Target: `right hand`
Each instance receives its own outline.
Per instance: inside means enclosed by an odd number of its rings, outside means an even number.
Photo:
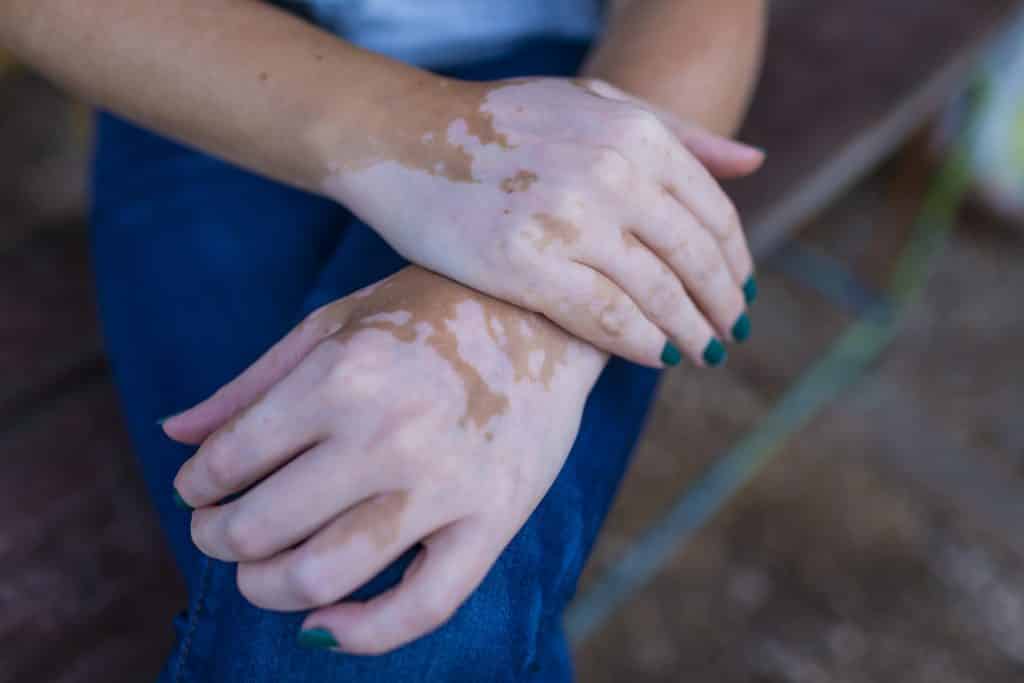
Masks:
[[[679,361],[678,349],[703,366],[716,339],[733,342],[746,310],[743,286],[752,275],[753,264],[735,208],[707,169],[724,168],[730,176],[754,171],[764,159],[760,152],[682,123],[603,82],[542,78],[485,83],[432,80],[403,102],[398,127],[392,118],[367,124],[373,155],[333,163],[325,191],[355,212],[409,260],[493,296],[545,315],[570,333],[612,353],[655,368]]]

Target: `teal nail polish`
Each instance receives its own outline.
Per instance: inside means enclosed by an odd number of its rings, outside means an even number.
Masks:
[[[181,496],[175,489],[173,492],[173,499],[176,506],[183,510],[191,512],[192,508]]]
[[[746,301],[748,304],[752,303],[757,299],[758,293],[758,285],[755,276],[751,275],[742,286],[743,293]]]
[[[664,365],[672,367],[677,366],[681,361],[682,357],[680,352],[676,346],[670,342],[667,342],[661,355],[661,360]]]
[[[747,313],[743,313],[737,320],[731,330],[732,336],[734,340],[741,343],[747,340],[751,333],[751,322]]]
[[[703,361],[710,367],[716,367],[722,364],[727,357],[727,352],[725,346],[720,340],[713,338],[706,347],[703,353]]]
[[[339,644],[334,637],[328,630],[321,628],[315,628],[301,631],[297,637],[297,641],[300,646],[313,649],[328,649],[337,648]]]
[[[155,421],[158,426],[162,427],[166,422],[181,413],[175,413],[173,414],[167,415],[163,417],[158,419]]]

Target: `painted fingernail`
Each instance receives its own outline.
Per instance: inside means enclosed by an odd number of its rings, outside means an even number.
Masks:
[[[681,361],[682,357],[678,348],[670,342],[666,342],[665,346],[661,355],[661,360],[664,365],[671,367],[677,366]]]
[[[754,302],[758,295],[758,285],[755,276],[751,275],[742,286],[743,293],[746,301],[749,304]]]
[[[176,506],[181,509],[187,511],[191,512],[193,508],[181,497],[177,490],[173,490],[173,499]]]
[[[745,341],[749,338],[751,331],[751,322],[747,313],[743,313],[737,320],[731,330],[732,336],[734,340],[741,343]]]
[[[316,628],[301,631],[297,637],[297,641],[300,646],[313,649],[328,649],[337,648],[339,644],[330,631],[322,628]]]
[[[156,420],[156,424],[161,427],[168,421],[180,413],[173,413],[175,414],[170,414]]]
[[[707,366],[712,367],[716,367],[722,364],[727,359],[727,352],[723,343],[716,338],[713,338],[706,347],[703,353],[703,359]]]

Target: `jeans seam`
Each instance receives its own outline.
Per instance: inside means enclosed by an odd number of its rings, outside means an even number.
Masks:
[[[201,558],[202,566],[196,600],[195,608],[190,616],[188,628],[183,641],[176,668],[174,683],[182,683],[186,661],[191,651],[191,647],[200,616],[202,612],[211,573],[212,561],[205,556]]]

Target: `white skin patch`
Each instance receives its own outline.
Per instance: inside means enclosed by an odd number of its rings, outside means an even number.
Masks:
[[[539,376],[543,367],[546,356],[545,350],[537,349],[530,352],[528,358],[528,370],[531,376]]]
[[[506,346],[508,341],[501,321],[496,318],[491,318],[489,322],[490,328],[497,340],[499,346],[504,347]]]
[[[671,244],[710,215],[717,220],[729,201],[696,159],[671,140],[671,133],[650,110],[619,98],[605,98],[566,80],[541,78],[505,82],[496,86],[460,84],[448,93],[435,92],[421,116],[412,118],[418,128],[397,131],[397,144],[380,143],[375,154],[345,163],[325,180],[324,190],[377,230],[396,251],[412,262],[486,294],[552,317],[555,323],[575,335],[640,363],[660,363],[638,339],[650,340],[666,323],[682,328],[678,320],[646,320],[637,312],[651,307],[647,293],[675,285],[672,272],[649,269],[615,280],[615,301],[632,299],[636,306],[617,306],[618,311],[607,311],[608,285],[564,276],[579,264],[593,268],[620,259],[626,226],[636,226]],[[719,281],[693,293],[693,299],[723,319],[734,320],[742,308],[742,292]],[[724,263],[694,263],[692,258],[679,257],[687,263],[673,265],[673,271],[722,272]],[[749,272],[749,254],[744,246],[728,256],[736,273]],[[614,342],[595,330],[620,330],[632,325],[638,332]],[[708,320],[696,313],[690,323],[710,335]],[[684,195],[677,204],[664,197],[669,183]],[[661,210],[691,216],[694,220],[665,221]],[[594,301],[603,293],[602,306],[576,306],[570,302]],[[572,240],[561,237],[571,227]]]
[[[412,315],[409,311],[394,311],[374,314],[361,319],[363,323],[370,324],[380,322],[390,323],[397,326],[401,326],[407,323],[411,319]]]

